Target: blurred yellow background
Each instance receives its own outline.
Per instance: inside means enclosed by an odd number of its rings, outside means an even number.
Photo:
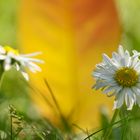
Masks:
[[[42,91],[47,98],[53,105],[55,109],[52,109],[44,100],[40,95],[31,94],[37,104],[41,112],[54,123],[59,124],[59,119],[54,112],[57,111],[47,88],[44,83],[44,77],[48,81],[53,91],[55,97],[63,114],[71,124],[76,124],[82,128],[93,128],[97,126],[98,122],[100,107],[105,106],[112,109],[113,100],[98,92],[95,92],[92,88],[94,81],[91,75],[92,71],[97,63],[101,61],[101,56],[103,52],[109,54],[117,48],[120,40],[120,25],[114,1],[112,0],[77,0],[73,1],[63,0],[22,0],[20,5],[19,20],[19,29],[18,33],[19,37],[19,41],[22,51],[27,53],[37,51],[42,51],[43,53],[41,59],[45,60],[45,65],[42,66],[43,72],[36,75],[31,75],[32,84]]]

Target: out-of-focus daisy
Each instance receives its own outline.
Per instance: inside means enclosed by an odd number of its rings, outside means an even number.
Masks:
[[[29,80],[28,74],[24,71],[24,68],[28,68],[30,70],[35,73],[35,72],[39,71],[40,73],[41,69],[38,65],[34,64],[36,63],[43,63],[43,61],[38,59],[32,58],[32,57],[37,55],[41,53],[42,52],[37,52],[29,54],[19,54],[18,50],[14,49],[9,46],[3,46],[5,47],[0,46],[0,64],[2,65],[3,71],[6,71],[10,69],[14,66],[18,72],[19,70],[27,81],[28,80]]]
[[[106,94],[109,96],[115,96],[114,107],[114,109],[120,108],[124,103],[129,111],[130,110],[131,110],[134,104],[138,104],[140,107],[140,61],[139,59],[140,53],[134,50],[132,51],[133,53],[130,57],[130,54],[126,49],[125,52],[122,46],[119,46],[118,50],[118,54],[117,52],[113,52],[112,54],[112,58],[110,58],[105,54],[103,54],[103,62],[100,63],[96,65],[96,68],[94,72],[93,73],[94,78],[95,76],[96,82],[94,86],[94,87],[96,90],[100,89]]]

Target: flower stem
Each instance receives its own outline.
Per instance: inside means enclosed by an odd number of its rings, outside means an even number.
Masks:
[[[44,81],[46,85],[47,86],[52,98],[57,109],[60,116],[61,121],[65,131],[70,132],[68,133],[72,133],[72,131],[71,127],[67,121],[67,120],[63,114],[59,105],[57,101],[51,88],[47,80],[45,78]],[[70,139],[70,138],[69,137],[69,139]]]
[[[13,132],[12,119],[12,115],[10,115],[10,124],[11,122],[10,126],[11,124],[10,128],[10,132],[11,140],[13,140]]]
[[[0,66],[0,88],[1,90],[1,86],[3,81],[4,75],[4,71],[1,65]]]
[[[119,112],[119,109],[116,109],[113,115],[112,119],[110,123],[110,127],[107,129],[105,134],[103,140],[109,140],[109,137],[112,131],[113,124],[112,126],[113,122],[114,123]]]

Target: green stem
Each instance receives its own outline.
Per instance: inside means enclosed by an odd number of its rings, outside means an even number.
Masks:
[[[10,115],[10,124],[11,122],[10,131],[11,140],[13,140],[13,132],[12,119],[12,115]]]
[[[113,124],[112,126],[113,122],[114,123],[119,112],[119,109],[116,109],[112,118],[111,123],[110,121],[110,126],[107,130],[104,136],[103,140],[109,140],[109,137],[112,131]]]
[[[3,82],[4,75],[4,71],[2,66],[0,64],[0,88],[1,90],[1,86]]]
[[[71,132],[71,128],[68,123],[66,118],[64,116],[58,103],[51,88],[47,80],[45,78],[44,81],[46,85],[47,86],[52,98],[57,109],[61,120],[62,124],[64,128],[67,132]]]

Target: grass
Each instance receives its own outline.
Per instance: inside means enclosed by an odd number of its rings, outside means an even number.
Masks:
[[[48,81],[45,79],[46,86],[49,90],[52,98],[57,109],[59,113],[59,117],[61,124],[61,128],[54,126],[47,118],[43,118],[35,108],[29,96],[28,91],[33,87],[22,79],[22,76],[18,73],[13,77],[8,77],[17,71],[11,70],[5,74],[3,81],[0,101],[0,139],[3,140],[119,140],[117,139],[124,140],[139,140],[140,136],[139,129],[140,131],[140,108],[137,106],[134,107],[132,111],[127,111],[125,105],[123,107],[115,118],[112,122],[110,116],[103,111],[101,111],[100,118],[100,125],[98,129],[94,130],[84,130],[84,128],[80,128],[77,124],[72,125],[80,130],[80,133],[75,133],[72,128],[72,127],[62,113],[56,99],[50,86]],[[13,84],[15,88],[11,87],[12,80],[16,80],[15,79],[20,81]],[[25,93],[19,95],[19,89]],[[9,90],[4,90],[5,86],[9,87]],[[28,112],[32,109],[32,114]],[[13,88],[11,93],[10,87]],[[16,90],[18,86],[18,92]],[[21,89],[24,87],[24,90]],[[107,138],[104,136],[107,135]],[[31,115],[34,114],[34,116]]]

